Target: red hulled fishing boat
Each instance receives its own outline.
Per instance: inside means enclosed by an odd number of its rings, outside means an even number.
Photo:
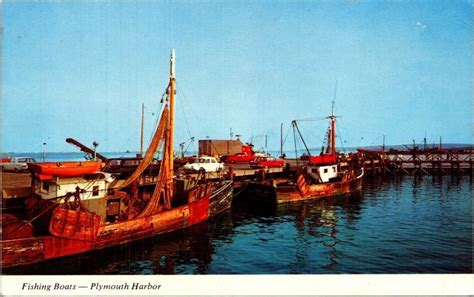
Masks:
[[[25,204],[26,213],[24,217],[18,217],[11,214],[2,214],[1,266],[5,268],[14,266],[25,265],[47,260],[106,248],[180,229],[205,221],[230,207],[233,189],[231,180],[224,180],[213,182],[204,179],[180,178],[174,176],[173,157],[175,77],[173,52],[171,56],[170,79],[166,92],[167,99],[154,135],[143,159],[135,172],[124,181],[114,187],[103,188],[98,184],[88,188],[81,188],[81,184],[76,177],[64,177],[64,184],[75,185],[75,190],[58,197],[47,195],[55,183],[42,183],[38,191],[44,194],[27,200]],[[151,163],[160,147],[162,148],[162,159],[155,187],[148,193],[139,191],[138,182],[139,177]],[[98,183],[99,177],[84,176],[80,180],[88,180],[92,179]],[[41,167],[41,174],[46,167]]]
[[[247,193],[246,198],[255,201],[262,202],[281,203],[313,199],[350,193],[361,189],[362,183],[362,178],[364,174],[363,169],[354,164],[340,161],[339,155],[336,151],[336,116],[332,115],[326,118],[330,120],[327,136],[328,135],[327,149],[322,151],[320,155],[312,156],[310,150],[306,147],[307,152],[306,164],[300,168],[296,175],[291,177],[270,179],[258,182],[250,182],[246,189]],[[299,134],[304,144],[306,145],[300,132],[296,121],[292,122],[293,127]]]

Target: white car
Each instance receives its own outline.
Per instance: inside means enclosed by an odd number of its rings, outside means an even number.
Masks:
[[[193,172],[202,171],[202,170],[206,172],[219,172],[223,170],[224,168],[224,164],[222,163],[217,162],[217,160],[213,157],[200,157],[195,159],[196,160],[192,163],[188,163],[183,166],[183,169],[187,172]]]
[[[5,171],[15,171],[13,172],[26,171],[28,168],[27,163],[34,163],[37,161],[33,158],[27,157],[12,157],[9,163],[2,163],[0,164],[1,168]]]

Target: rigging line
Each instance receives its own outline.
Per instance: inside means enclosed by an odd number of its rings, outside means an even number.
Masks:
[[[190,138],[194,136],[192,134],[191,132],[189,124],[187,118],[185,110],[184,105],[180,100],[177,101],[180,103],[181,108],[184,118],[187,130]],[[180,94],[183,93],[180,87],[180,85],[176,84],[176,87]]]
[[[312,137],[313,135],[314,139],[315,137],[317,141],[321,142],[325,142],[326,141],[319,136],[313,132],[309,132]]]
[[[181,100],[177,100],[180,104],[181,109],[184,119],[188,134],[188,135],[190,139],[194,139],[187,117],[184,104]],[[196,145],[193,140],[188,145],[188,149],[191,144],[193,149],[195,152],[196,150]],[[179,92],[179,94],[183,94],[182,90],[178,84],[176,84],[177,89]],[[187,151],[187,148],[186,149]]]
[[[185,101],[184,103],[189,106],[190,110],[191,110],[191,114],[193,114],[199,124],[201,122],[198,117],[197,113],[193,111],[192,104],[190,104],[185,94],[183,89],[180,88],[180,91],[183,96],[184,101]],[[203,133],[204,135],[208,135],[206,131],[202,128],[202,125],[198,125]]]
[[[319,135],[314,133],[313,131],[312,133],[313,129],[311,129],[309,133],[310,134],[315,138],[316,138],[317,141],[322,142],[324,143],[326,140],[326,136],[325,134],[324,139]],[[321,120],[327,120],[328,118],[329,117],[326,117],[318,119],[318,121]],[[303,121],[303,122],[306,120],[294,120],[297,121]]]
[[[342,134],[340,131],[343,130],[346,131],[344,135],[349,135],[349,133],[347,133],[347,130],[341,122],[342,121],[339,121],[339,125],[335,126],[337,127],[337,131],[340,136],[338,137],[341,138],[341,145],[344,152],[349,151],[349,149],[345,146],[344,145]],[[344,137],[344,141],[348,142],[348,145],[352,146],[351,142],[349,138]],[[339,130],[340,128],[341,130]]]
[[[283,148],[285,144],[288,136],[292,127],[291,125],[290,125],[286,133],[286,135],[283,141],[282,147],[283,145]]]
[[[343,125],[342,126],[340,120],[339,123],[338,127],[339,127],[343,130],[345,131],[345,135],[350,135],[347,130]],[[351,141],[350,137],[348,137],[345,139],[349,142],[349,146],[351,147],[354,147],[352,140]]]
[[[161,107],[160,105],[157,114],[157,116],[155,120],[154,128],[151,132],[151,136],[150,134],[149,139],[148,143],[151,143],[151,141],[154,136],[156,130],[158,126],[160,119],[161,121],[161,116],[166,105],[165,100],[161,100]],[[162,97],[162,99],[166,92],[166,90]]]
[[[298,119],[293,121],[302,122],[307,122],[318,121],[325,120],[328,118],[326,117],[322,117],[318,118],[312,118]]]
[[[339,126],[336,127],[337,133],[339,135],[338,139],[339,138],[343,152],[345,153],[346,151],[346,149],[343,143],[342,136],[342,134],[340,132]]]
[[[184,116],[185,122],[188,132],[190,138],[192,138],[194,137],[192,132],[191,131],[189,123],[186,115],[184,101],[182,104],[180,99],[179,101],[181,104],[182,110]],[[182,96],[184,100],[185,99],[185,95],[184,92],[180,86],[180,84],[176,83],[176,88]],[[192,145],[194,152],[197,152],[196,143],[195,144],[193,140]],[[191,108],[191,106],[188,102],[188,106],[190,106]],[[187,102],[187,99],[186,100]]]

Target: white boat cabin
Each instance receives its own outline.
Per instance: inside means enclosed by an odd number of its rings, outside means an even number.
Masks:
[[[318,180],[323,183],[331,181],[329,180],[338,176],[338,168],[337,164],[331,164],[333,165],[317,166],[308,166],[307,169],[308,174],[317,180]]]
[[[80,177],[65,177],[48,180],[35,180],[35,193],[42,199],[47,200],[59,197],[63,197],[68,193],[75,193],[77,187],[79,187],[80,193],[80,199],[84,207],[88,210],[100,216],[102,221],[105,221],[107,213],[107,198],[109,185],[115,178],[109,173],[101,172],[96,172],[98,173],[86,174]],[[72,196],[70,200],[75,200]],[[64,204],[64,200],[60,202]]]
[[[37,180],[35,184],[35,193],[43,199],[51,199],[64,196],[68,193],[75,193],[78,186],[81,192],[80,197],[81,200],[87,200],[105,198],[107,195],[108,184],[114,180],[111,174],[102,172],[89,174],[78,177],[65,177],[48,180]]]

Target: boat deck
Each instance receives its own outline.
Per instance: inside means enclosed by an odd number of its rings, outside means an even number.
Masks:
[[[31,189],[31,177],[30,173],[24,173],[2,172],[2,198],[6,199],[11,198],[19,198],[28,196]],[[262,169],[250,168],[249,164],[233,164],[226,166],[225,170],[219,173],[211,172],[206,174],[206,179],[214,180],[218,180],[229,176],[231,171],[234,178],[241,180],[250,180],[254,179],[261,174]],[[155,185],[157,176],[144,176],[139,181],[140,185]],[[266,174],[280,174],[283,172],[283,168],[269,168],[264,170]],[[114,188],[120,187],[120,184],[125,180],[120,180],[117,182],[112,184],[111,187]],[[194,173],[192,174],[186,174],[191,178],[198,178],[199,173]]]

